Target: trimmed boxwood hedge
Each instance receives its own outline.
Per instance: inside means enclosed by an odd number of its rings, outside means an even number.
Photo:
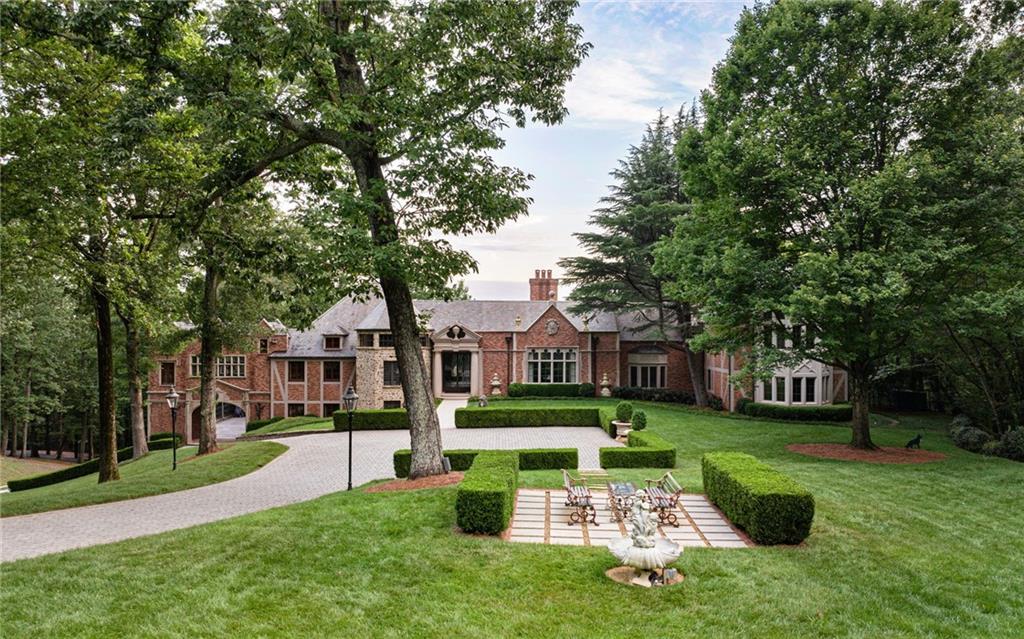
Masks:
[[[556,449],[519,449],[512,451],[518,454],[519,470],[573,469],[578,467],[578,451],[574,448],[558,448]],[[454,449],[443,451],[443,455],[450,458],[452,470],[459,471],[468,470],[479,453],[484,451],[480,449]],[[397,450],[393,455],[393,464],[396,477],[408,477],[411,461],[411,450],[407,449]]]
[[[564,383],[566,384],[540,384],[512,383],[508,385],[508,393],[509,397],[524,397],[528,396],[539,397],[571,397],[576,398],[581,396],[580,384]],[[594,391],[591,384],[589,396],[592,396]]]
[[[748,454],[732,452],[715,452],[702,455],[702,476],[706,495],[735,524],[746,531],[753,541],[759,544],[798,544],[809,535],[815,508],[814,499],[810,492],[798,483]]]
[[[406,430],[410,428],[410,423],[406,408],[395,408],[393,409],[360,409],[353,412],[353,431],[374,430]],[[338,431],[348,431],[348,414],[344,411],[336,411],[333,415],[334,429]]]
[[[742,404],[742,412],[748,416],[793,421],[821,421],[842,422],[852,420],[852,406],[848,404],[837,404],[814,406],[794,406],[748,401]]]
[[[627,447],[605,447],[599,449],[600,464],[602,468],[674,468],[676,461],[676,449],[670,442],[651,432],[632,430],[628,435]]]
[[[497,406],[493,407],[468,407],[455,409],[455,424],[457,428],[537,427],[552,426],[601,426],[600,414],[597,408],[565,407],[541,407],[537,408],[527,407],[508,408]]]
[[[519,460],[515,451],[481,451],[475,458],[458,488],[456,498],[456,509],[457,525],[464,531],[470,533],[498,534],[507,528],[513,509],[515,494],[518,483],[518,470]]]
[[[266,419],[252,420],[246,423],[245,431],[248,432],[255,430],[272,423],[275,423],[284,419],[283,417],[274,417]]]
[[[7,485],[11,492],[15,492],[58,483],[98,472],[101,458],[97,457],[88,461],[53,472],[28,478],[9,481]],[[129,446],[118,450],[117,455],[118,463],[132,458],[133,448]],[[169,444],[171,440],[166,440]]]
[[[183,445],[183,435],[179,434],[175,435],[173,440],[171,433],[158,433],[151,437],[148,443],[148,449],[151,451],[169,449],[173,447],[175,439],[179,448]]]

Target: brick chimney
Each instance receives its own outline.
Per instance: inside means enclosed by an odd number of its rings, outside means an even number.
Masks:
[[[555,301],[558,299],[557,292],[559,279],[552,277],[552,270],[535,270],[535,276],[529,280],[531,301]]]

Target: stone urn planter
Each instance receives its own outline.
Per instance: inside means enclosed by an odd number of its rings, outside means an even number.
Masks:
[[[628,421],[613,420],[612,423],[616,428],[616,438],[626,437],[631,430],[632,423]]]

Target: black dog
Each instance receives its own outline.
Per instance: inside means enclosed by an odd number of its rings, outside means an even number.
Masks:
[[[916,448],[920,449],[921,440],[923,435],[919,434],[911,440],[906,444],[905,448],[910,449]]]

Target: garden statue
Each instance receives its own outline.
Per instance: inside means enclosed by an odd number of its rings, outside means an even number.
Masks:
[[[501,382],[499,377],[497,373],[494,373],[490,382],[491,388],[491,395],[496,396],[501,395]]]
[[[680,545],[657,535],[658,518],[652,511],[644,490],[638,490],[634,496],[630,518],[630,536],[609,542],[608,547],[612,553],[622,564],[633,568],[638,572],[661,569],[678,559],[681,553]]]
[[[611,384],[608,378],[607,372],[605,372],[602,377],[600,384],[601,388],[600,395],[603,397],[611,397]]]

